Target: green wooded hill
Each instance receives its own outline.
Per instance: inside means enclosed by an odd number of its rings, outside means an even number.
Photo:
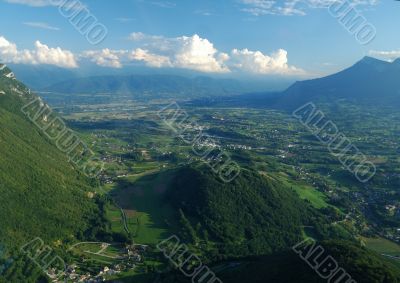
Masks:
[[[223,262],[211,267],[222,282],[239,283],[263,283],[267,282],[272,283],[324,283],[329,281],[327,279],[323,279],[305,262],[294,252],[290,250],[282,253],[265,256],[246,258],[232,262]],[[396,283],[400,282],[400,269],[377,254],[363,248],[357,244],[343,241],[327,241],[319,244],[325,249],[326,254],[331,256],[337,261],[339,268],[343,268],[352,278],[355,282],[370,283]],[[160,282],[165,283],[184,283],[191,282],[178,271],[162,275]],[[349,282],[347,278],[336,282]],[[335,277],[332,282],[339,279]]]
[[[327,282],[327,279],[323,279],[305,262],[296,254],[291,251],[275,255],[250,259],[248,262],[244,261],[240,267],[236,269],[227,270],[219,275],[224,282],[241,283],[251,282],[256,283],[272,282],[289,283],[293,282],[302,283],[319,283]],[[320,243],[327,253],[335,259],[340,267],[345,269],[348,274],[357,282],[374,283],[393,283],[400,282],[400,269],[376,254],[357,245],[357,244],[339,241],[329,241]]]
[[[214,259],[219,257],[254,255],[266,254],[282,250],[295,244],[302,238],[302,225],[307,225],[313,214],[311,207],[297,196],[293,191],[278,184],[251,170],[243,169],[240,175],[233,182],[225,183],[206,166],[199,167],[188,167],[180,169],[172,183],[169,193],[169,200],[175,207],[181,211],[181,222],[184,229],[180,235],[184,235],[186,241],[196,243],[205,238],[218,243],[218,255]]]
[[[83,234],[90,226],[90,221],[99,210],[94,200],[88,198],[88,192],[94,190],[89,179],[75,169],[68,161],[67,156],[58,149],[24,114],[20,109],[34,96],[27,94],[18,94],[13,88],[23,89],[27,88],[16,80],[6,77],[12,70],[5,68],[0,73],[0,217],[0,242],[9,248],[14,250],[23,244],[37,237],[42,238],[47,244],[51,245],[58,240],[64,241]]]

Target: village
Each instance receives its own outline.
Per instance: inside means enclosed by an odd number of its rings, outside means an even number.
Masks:
[[[76,283],[86,283],[103,282],[112,277],[125,272],[129,272],[139,268],[138,266],[143,263],[145,254],[149,246],[136,244],[122,246],[118,244],[114,244],[91,242],[83,242],[74,245],[70,250],[74,257],[77,261],[66,266],[66,268],[62,275],[57,274],[57,270],[51,269],[47,271],[47,275],[52,278],[52,282],[57,283],[67,282]],[[96,252],[95,248],[101,248]]]

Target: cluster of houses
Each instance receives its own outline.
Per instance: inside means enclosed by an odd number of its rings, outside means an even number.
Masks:
[[[121,259],[118,263],[110,264],[106,265],[101,268],[97,274],[92,274],[89,272],[83,272],[79,270],[78,265],[75,264],[67,266],[65,271],[63,272],[62,276],[58,276],[57,271],[53,269],[48,271],[48,275],[53,278],[52,282],[57,283],[67,282],[78,283],[93,283],[104,282],[110,277],[136,268],[137,264],[143,261],[142,255],[147,249],[147,245],[130,245],[120,250],[124,256],[118,258]]]

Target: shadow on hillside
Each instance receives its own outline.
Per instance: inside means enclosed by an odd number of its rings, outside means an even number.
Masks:
[[[126,179],[122,179],[117,182],[116,187],[110,194],[110,195],[119,207],[123,209],[126,214],[134,215],[140,213],[141,215],[145,214],[148,218],[147,221],[143,220],[146,223],[141,223],[139,229],[147,229],[147,233],[151,233],[151,229],[156,229],[171,230],[172,227],[176,220],[177,212],[172,208],[167,199],[167,190],[175,171],[173,170],[168,170],[166,171],[154,173],[140,177],[133,181]],[[171,236],[165,232],[160,235],[163,239]],[[141,222],[144,217],[140,217]]]

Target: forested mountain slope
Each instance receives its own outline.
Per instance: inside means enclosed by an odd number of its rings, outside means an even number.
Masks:
[[[5,76],[12,71],[7,68],[3,68],[0,73],[0,217],[0,242],[9,247],[18,247],[22,244],[36,237],[40,237],[49,244],[57,240],[72,239],[86,230],[89,226],[89,219],[99,211],[94,201],[88,197],[88,192],[94,190],[88,178],[74,168],[68,161],[67,156],[58,149],[25,115],[20,109],[34,96],[22,91],[27,89],[15,79]]]

